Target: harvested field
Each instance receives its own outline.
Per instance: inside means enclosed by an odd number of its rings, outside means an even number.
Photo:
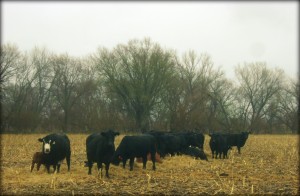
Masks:
[[[157,163],[157,171],[152,171],[152,162],[147,162],[147,169],[143,171],[141,163],[135,163],[133,171],[129,171],[129,164],[127,163],[125,171],[121,166],[110,165],[110,179],[98,177],[95,163],[91,175],[87,174],[88,169],[83,166],[86,159],[85,144],[86,134],[68,134],[71,141],[71,172],[67,172],[66,161],[62,164],[60,174],[48,174],[43,165],[38,172],[35,167],[32,173],[30,171],[31,159],[34,152],[41,150],[41,144],[36,140],[47,134],[13,134],[1,134],[1,195],[77,195],[81,194],[96,195],[100,194],[111,195],[138,195],[143,194],[152,195],[172,195],[227,194],[299,194],[299,138],[295,135],[250,135],[239,156],[235,147],[229,154],[229,159],[212,159],[208,143],[209,137],[205,136],[204,150],[210,161],[196,160],[188,156],[165,157],[162,164]],[[117,147],[123,136],[117,136],[115,142]]]

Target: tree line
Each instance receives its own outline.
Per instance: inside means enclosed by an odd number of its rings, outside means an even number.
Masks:
[[[165,48],[146,37],[142,40],[133,39],[124,44],[119,44],[111,49],[100,47],[92,54],[82,57],[74,57],[67,54],[59,54],[51,52],[45,48],[35,48],[30,51],[20,51],[16,45],[7,43],[1,46],[1,132],[40,132],[44,131],[83,132],[99,131],[108,128],[112,128],[122,131],[146,131],[152,129],[180,131],[187,130],[198,130],[203,132],[220,131],[232,132],[249,131],[256,133],[298,133],[299,95],[299,82],[288,77],[281,69],[269,68],[265,62],[254,62],[239,64],[235,67],[236,80],[229,80],[222,69],[215,66],[212,58],[206,53],[197,54],[193,49],[179,56],[174,50]]]

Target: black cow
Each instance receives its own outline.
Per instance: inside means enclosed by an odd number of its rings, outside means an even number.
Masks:
[[[169,154],[172,156],[176,155],[175,154],[179,155],[182,149],[186,148],[189,146],[184,135],[178,135],[171,133],[167,133],[158,137],[158,152],[160,153],[161,157],[165,157],[168,153]]]
[[[190,144],[193,146],[200,148],[200,149],[205,149],[203,148],[204,144],[205,137],[203,133],[194,133],[195,144]]]
[[[182,153],[183,154],[191,156],[197,158],[195,159],[201,158],[199,159],[204,160],[208,161],[207,157],[203,150],[204,149],[200,149],[195,147],[189,147],[187,148],[186,148],[181,151]]]
[[[89,135],[86,139],[86,144],[90,143],[91,140],[97,136],[101,135],[101,132],[97,132],[99,133],[93,133]],[[84,167],[88,167],[88,161],[84,161],[85,164]]]
[[[228,150],[232,148],[231,147],[228,142],[228,136],[226,135],[218,135],[218,139],[216,153],[216,157],[217,157],[219,153],[219,157],[220,159],[222,154],[223,155],[223,159],[226,158],[228,158]]]
[[[101,177],[102,175],[102,163],[106,164],[105,165],[106,173],[106,177],[110,178],[108,172],[110,163],[113,155],[115,151],[115,146],[114,144],[115,136],[119,135],[119,132],[116,132],[112,130],[110,130],[103,132],[99,133],[95,133],[88,136],[86,140],[86,149],[88,162],[87,160],[87,166],[89,167],[88,172],[89,176],[91,174],[91,170],[94,162],[98,163],[97,164],[98,170],[101,169]]]
[[[216,154],[215,156],[216,153],[218,142],[217,140],[219,139],[217,138],[216,134],[209,134],[209,135],[211,138],[209,142],[209,144],[212,154],[212,158],[217,158]]]
[[[156,139],[158,144],[157,149],[159,154],[163,157],[167,154],[171,154],[169,155],[173,156],[176,154],[178,155],[182,153],[181,151],[189,147],[190,146],[201,148],[203,149],[204,137],[204,135],[200,133],[190,132],[166,132],[155,131],[151,131],[146,133],[149,134],[153,135]]]
[[[177,134],[178,135],[180,135],[184,136],[188,146],[198,147],[199,148],[203,149],[204,141],[205,138],[203,134],[202,133],[190,132],[182,132]]]
[[[226,134],[227,136],[228,143],[231,147],[236,146],[237,146],[238,152],[240,155],[241,153],[240,149],[244,146],[248,138],[248,134],[249,136],[250,132],[242,132],[240,133]]]
[[[216,133],[212,134],[209,134],[209,135],[211,138],[209,142],[210,147],[212,152],[212,158],[218,158],[218,154],[219,156],[220,159],[222,154],[223,154],[223,158],[228,158],[227,153],[228,155],[228,151],[231,147],[228,142],[228,135]]]
[[[71,157],[70,141],[66,134],[51,134],[49,135],[48,135],[43,138],[40,138],[37,140],[43,143],[42,147],[43,157],[44,162],[47,169],[48,173],[50,173],[50,165],[53,165],[55,171],[57,166],[57,172],[61,171],[60,170],[60,166],[62,161],[66,158],[68,169],[69,172],[70,170],[70,155]]]
[[[151,159],[153,163],[153,170],[155,170],[156,169],[155,164],[156,144],[156,140],[154,136],[147,134],[142,134],[144,135],[132,136],[124,136],[122,140],[116,150],[113,156],[112,160],[112,164],[116,165],[120,165],[119,164],[121,160],[123,163],[123,168],[125,168],[126,163],[127,159],[130,159],[130,171],[134,170],[133,169],[134,160],[135,156],[137,158],[142,157],[143,163],[143,169],[146,169],[147,155],[149,152],[151,155]]]

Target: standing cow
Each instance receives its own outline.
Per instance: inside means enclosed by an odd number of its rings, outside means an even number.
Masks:
[[[101,169],[101,177],[102,175],[102,163],[106,164],[105,165],[106,173],[106,177],[109,178],[109,174],[108,172],[110,163],[113,155],[115,151],[115,146],[114,144],[115,136],[119,135],[119,132],[116,132],[112,130],[110,130],[103,132],[99,133],[95,133],[88,136],[86,140],[86,144],[87,160],[88,158],[87,164],[89,168],[88,171],[89,176],[94,162],[98,163],[97,164],[98,170]]]
[[[112,161],[112,164],[116,165],[120,165],[119,164],[122,159],[123,164],[123,168],[125,168],[126,163],[127,159],[130,159],[130,171],[134,170],[133,169],[134,159],[136,157],[142,157],[143,163],[143,169],[146,169],[147,155],[149,152],[151,155],[151,159],[153,163],[153,170],[155,170],[156,169],[155,164],[156,145],[156,140],[154,136],[146,134],[142,135],[134,136],[125,136],[120,143],[114,154]]]
[[[70,170],[70,155],[71,157],[70,141],[66,134],[49,134],[43,138],[39,138],[38,141],[43,143],[42,146],[43,157],[44,163],[47,169],[48,173],[50,173],[50,165],[53,165],[55,171],[57,167],[57,171],[59,174],[61,162],[66,158],[68,169],[69,172]]]
[[[217,139],[218,139],[216,135],[217,134],[209,134],[209,135],[211,138],[209,142],[209,144],[212,154],[212,158],[217,158],[216,152],[218,143]]]
[[[232,148],[228,142],[228,136],[227,134],[215,133],[213,134],[209,134],[209,135],[211,138],[209,142],[210,147],[212,152],[212,158],[218,158],[218,155],[220,159],[221,158],[223,154],[223,158],[228,158],[227,153],[228,155],[228,150]]]
[[[238,152],[240,155],[241,153],[241,146],[242,148],[245,144],[248,138],[248,135],[251,133],[249,132],[242,132],[240,133],[226,134],[227,136],[227,140],[228,144],[232,147],[233,146],[237,146]]]
[[[220,134],[222,135],[218,135],[218,140],[217,145],[216,156],[217,158],[218,154],[220,159],[223,154],[223,159],[226,158],[228,158],[228,150],[232,148],[231,147],[229,143],[228,142],[228,135],[226,135]]]
[[[223,149],[224,145],[224,141],[225,141],[222,137],[224,136],[219,133],[215,133],[213,134],[209,134],[209,135],[211,138],[209,142],[209,145],[211,149],[212,154],[212,158],[216,158],[217,159],[219,154],[219,158],[221,158],[222,152],[226,151]]]

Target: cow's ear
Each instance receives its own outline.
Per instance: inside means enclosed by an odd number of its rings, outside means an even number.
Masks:
[[[43,142],[43,139],[41,138],[38,139],[39,142]]]

